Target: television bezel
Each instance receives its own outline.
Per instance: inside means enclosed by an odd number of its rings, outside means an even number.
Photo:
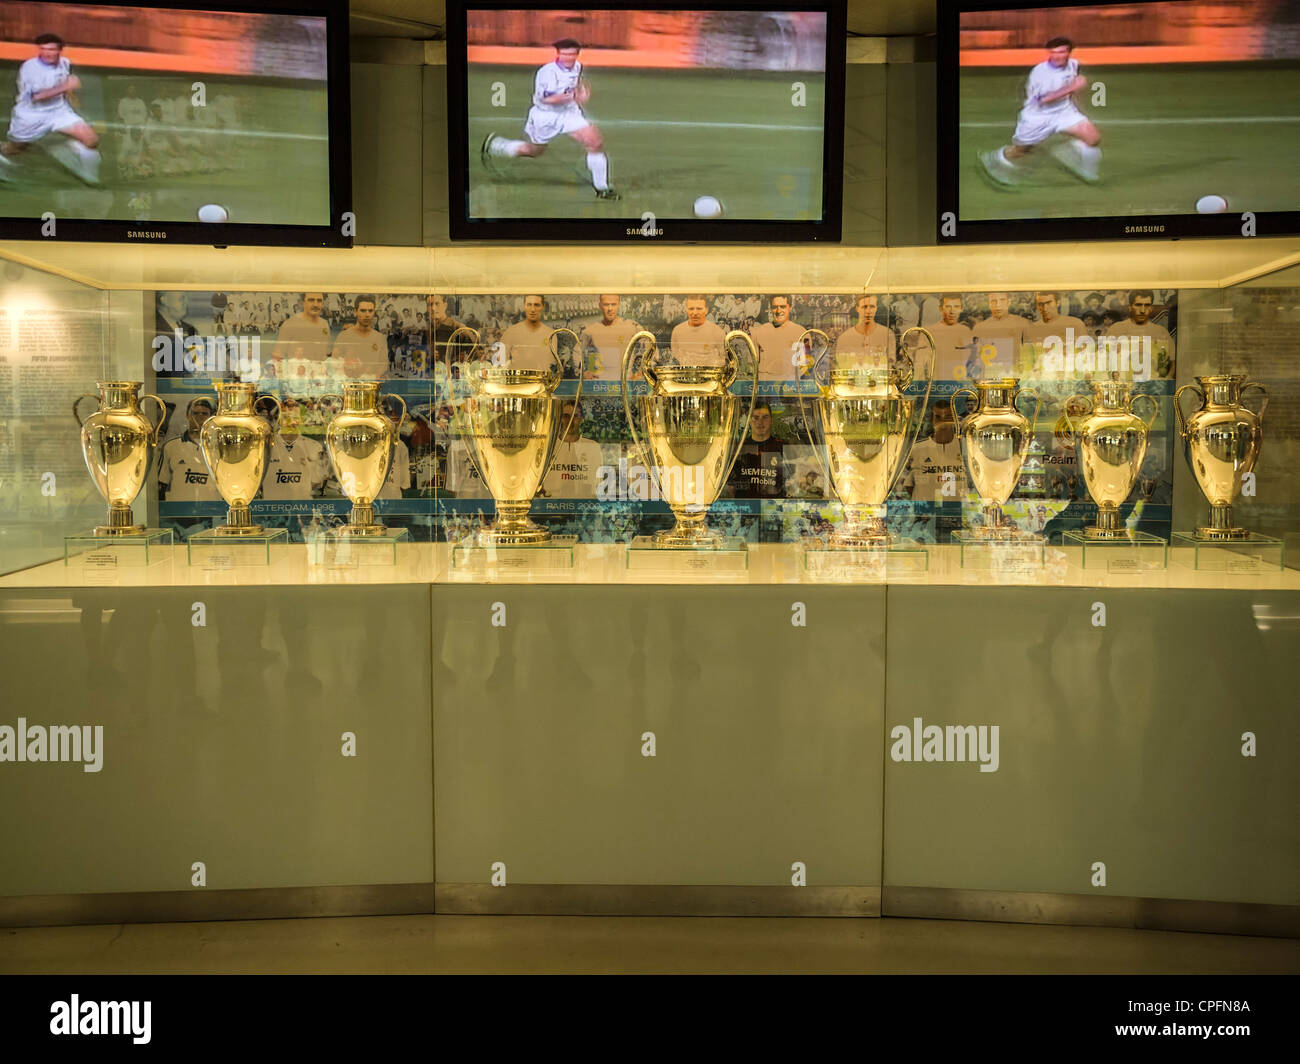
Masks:
[[[348,6],[346,0],[274,0],[269,4],[255,4],[240,0],[207,4],[187,3],[183,0],[34,0],[54,6],[133,7],[166,10],[296,15],[309,15],[326,18],[329,149],[329,223],[320,225],[289,225],[270,222],[248,223],[205,223],[198,221],[145,221],[57,218],[53,236],[43,234],[44,222],[39,218],[0,216],[0,240],[119,242],[131,244],[174,244],[228,246],[352,247],[354,238],[344,234],[344,213],[352,211],[350,83]]]
[[[938,0],[937,81],[937,193],[936,228],[938,244],[1062,241],[1157,240],[1209,237],[1246,237],[1247,222],[1241,211],[1231,209],[1219,214],[1151,214],[963,221],[959,210],[961,183],[959,32],[961,15],[970,11],[1029,10],[1057,7],[1108,7],[1122,3],[1159,2],[1149,0]],[[1253,212],[1253,231],[1250,236],[1279,236],[1300,233],[1300,209],[1292,211]],[[1014,123],[1014,116],[1008,116],[1008,138]]]
[[[821,11],[827,15],[827,52],[822,164],[823,216],[820,221],[749,219],[656,219],[653,233],[647,234],[640,211],[621,218],[596,219],[530,218],[471,218],[469,212],[470,168],[477,160],[468,138],[467,80],[468,74],[466,12],[472,9],[509,9],[556,10],[556,5],[528,0],[447,0],[447,73],[449,232],[452,241],[558,242],[679,243],[705,242],[834,243],[842,238],[846,0],[733,2],[708,0],[701,5],[657,7],[633,0],[608,0],[591,6],[590,10]]]

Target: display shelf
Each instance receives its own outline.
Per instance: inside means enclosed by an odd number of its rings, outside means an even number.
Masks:
[[[289,540],[285,529],[267,529],[254,534],[234,535],[217,529],[193,533],[187,541],[188,563],[192,566],[212,570],[232,569],[270,565],[273,547]]]
[[[1062,533],[1062,546],[1073,551],[1071,561],[1085,569],[1102,569],[1108,572],[1122,572],[1164,569],[1168,562],[1168,543],[1165,539],[1138,531],[1128,531],[1115,538],[1104,539],[1068,529]]]
[[[146,566],[170,559],[174,537],[171,529],[147,528],[138,535],[98,536],[90,532],[64,537],[64,564],[91,568],[115,568],[138,566]]]
[[[1283,540],[1252,532],[1243,538],[1214,541],[1202,539],[1191,533],[1174,532],[1172,536],[1173,558],[1177,564],[1188,566],[1198,571],[1223,573],[1229,575],[1279,570],[1283,569],[1285,554]]]

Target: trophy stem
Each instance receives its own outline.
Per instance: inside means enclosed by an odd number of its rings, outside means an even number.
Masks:
[[[546,542],[552,537],[550,531],[531,521],[529,517],[531,500],[523,501],[496,501],[496,518],[491,527],[482,534],[483,540],[499,546],[524,545]]]
[[[220,534],[234,536],[246,535],[244,536],[259,535],[264,531],[263,527],[252,523],[250,507],[246,504],[241,505],[229,505],[228,510],[226,524],[214,530]]]
[[[144,533],[144,526],[135,524],[133,518],[133,512],[131,506],[125,503],[115,502],[110,504],[108,524],[96,527],[93,533],[97,536],[115,536],[138,535]]]
[[[880,547],[887,544],[890,538],[887,528],[883,508],[869,505],[845,505],[844,510],[844,521],[841,529],[831,535],[831,540],[836,546],[858,548]]]
[[[659,545],[674,547],[711,546],[717,542],[717,537],[707,526],[707,508],[672,507],[676,522],[674,529],[657,531],[655,538]]]
[[[386,531],[386,527],[376,521],[372,502],[360,503],[354,501],[347,524],[340,530],[342,535],[351,536],[379,535]]]
[[[1102,539],[1122,538],[1127,532],[1121,524],[1118,507],[1107,502],[1099,505],[1096,525],[1085,527],[1085,535],[1091,538]]]
[[[985,528],[988,535],[997,535],[1002,533],[1004,529],[1005,519],[1001,505],[996,503],[987,503],[984,507]]]
[[[1197,538],[1207,540],[1238,539],[1247,538],[1249,534],[1247,529],[1233,525],[1232,504],[1211,504],[1210,517],[1210,525],[1205,527],[1198,527],[1196,531]]]

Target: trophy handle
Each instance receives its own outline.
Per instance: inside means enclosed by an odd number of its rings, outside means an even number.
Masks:
[[[166,419],[166,405],[159,397],[151,392],[147,392],[140,396],[140,406],[144,406],[145,399],[153,399],[159,409],[159,418],[156,425],[153,425],[153,446],[159,445],[159,433],[162,432],[162,424]],[[217,410],[217,404],[213,403],[213,410]]]
[[[627,375],[632,362],[632,353],[638,342],[643,339],[648,340],[650,345],[643,370],[646,380],[650,383],[650,361],[658,351],[656,338],[653,333],[642,329],[630,339],[625,349],[620,366],[620,377],[621,395],[625,413],[634,446],[646,463],[648,473],[652,477],[656,476],[648,447],[642,443],[637,433],[635,420],[629,399]]]
[[[934,367],[937,356],[937,347],[931,333],[922,326],[914,326],[904,331],[899,342],[901,347],[910,333],[916,331],[924,335],[931,345],[931,356],[925,396],[915,423],[912,439],[904,455],[901,455],[894,477],[890,484],[887,496],[892,494],[919,436],[920,429],[924,419],[924,413],[929,406],[934,377]],[[914,378],[914,359],[904,353],[900,357],[907,360],[909,370],[907,383],[904,388],[911,384]]]
[[[1017,393],[1016,397],[1013,401],[1013,406],[1019,411],[1019,401],[1021,397],[1028,397],[1035,400],[1035,407],[1034,414],[1031,420],[1031,427],[1029,436],[1032,438],[1036,432],[1037,422],[1043,405],[1043,401],[1036,391],[1028,388]]]
[[[829,463],[814,437],[812,428],[813,420],[810,416],[803,392],[802,382],[799,382],[798,394],[801,417],[804,427],[804,431],[822,475],[830,493],[836,494],[833,480],[830,475]],[[810,367],[810,374],[819,391],[823,391],[816,374],[816,367],[831,349],[832,342],[828,334],[819,329],[806,329],[796,344],[801,347],[805,338],[811,335],[819,336],[825,341]]]
[[[262,393],[255,398],[254,403],[255,408],[257,400],[266,399],[271,401],[276,405],[277,415],[276,421],[278,425],[282,416],[282,407],[278,397],[270,393]]]
[[[387,399],[391,398],[397,400],[401,405],[402,411],[395,430],[395,441],[400,432],[401,427],[408,417],[408,409],[404,399],[399,395],[395,393],[387,393],[380,398]]]
[[[1151,415],[1149,419],[1143,419],[1149,432],[1160,413],[1160,405],[1157,399],[1153,395],[1144,392],[1140,392],[1131,397],[1128,404],[1128,411],[1134,416],[1138,416],[1134,408],[1138,400],[1145,399],[1151,404],[1152,410]]]
[[[956,389],[950,396],[956,428],[957,437],[960,438],[961,427],[964,416],[968,416],[973,410],[978,408],[979,402],[978,392],[968,386],[963,386]],[[956,400],[958,396],[964,394],[968,394],[973,402],[972,410],[962,415],[957,414]]]
[[[1263,396],[1260,407],[1256,415],[1261,424],[1269,401],[1269,394],[1267,388],[1262,384],[1258,382],[1248,382],[1242,385],[1239,394],[1239,399],[1243,399],[1247,390],[1254,389],[1259,391]]]
[[[1193,384],[1181,386],[1175,393],[1174,407],[1180,434],[1185,441],[1188,435],[1187,417],[1184,413],[1181,404],[1181,396],[1186,392],[1191,391],[1200,397],[1200,406],[1204,406],[1206,400],[1204,394],[1199,387]]]
[[[555,450],[561,440],[566,437],[577,416],[583,385],[583,372],[574,360],[577,373],[577,386],[574,398],[574,405],[568,421],[560,433],[552,435],[544,460],[542,482],[544,484],[546,476],[549,472]],[[574,331],[563,326],[554,331],[549,341],[552,355],[558,365],[559,373],[555,380],[556,387],[563,378],[563,362],[559,355],[557,337],[562,331],[573,337],[575,342],[574,352],[580,351],[581,339]],[[561,410],[563,404],[561,399]]]
[[[337,393],[324,393],[318,397],[317,401],[320,405],[327,399],[338,399],[338,409],[331,409],[331,418],[337,415],[343,406],[344,400],[342,395]]]
[[[85,419],[81,418],[78,411],[78,407],[83,399],[90,398],[98,402],[99,400],[97,395],[90,393],[83,393],[75,399],[72,405],[72,412],[74,417],[80,426],[84,425]]]
[[[1067,398],[1064,405],[1064,415],[1069,431],[1071,445],[1077,444],[1078,435],[1074,419],[1069,412],[1072,404],[1077,400],[1087,404],[1087,410],[1083,417],[1090,415],[1094,406],[1091,397],[1075,393]],[[1130,414],[1133,400],[1139,397],[1134,395],[1129,404]]]
[[[742,338],[749,350],[752,358],[753,368],[748,411],[739,426],[738,438],[735,442],[732,455],[721,483],[725,485],[729,480],[743,445],[744,438],[749,429],[752,413],[756,402],[759,377],[759,354],[749,334],[740,330],[732,330],[724,337],[724,349],[734,363],[738,366],[738,361],[731,350],[731,343],[734,338]]]
[[[451,349],[458,336],[463,332],[471,338],[471,347],[470,352],[471,356],[482,347],[481,335],[475,330],[469,326],[459,325],[450,335],[444,345],[443,359],[447,372],[447,391],[454,395],[454,390],[451,366]]]

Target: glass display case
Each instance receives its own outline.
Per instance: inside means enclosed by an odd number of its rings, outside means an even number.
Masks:
[[[1295,748],[1285,666],[1300,614],[1299,278],[1286,240],[1155,247],[607,249],[359,249],[345,253],[151,248],[150,253],[2,247],[0,614],[10,672],[33,663],[13,702],[27,729],[50,687],[63,714],[106,726],[105,760],[176,788],[179,757],[211,803],[229,785],[247,789],[226,823],[201,801],[176,824],[121,782],[102,810],[103,837],[166,858],[92,874],[38,840],[100,801],[94,779],[0,772],[0,795],[38,813],[0,884],[0,913],[8,899],[197,889],[195,861],[227,892],[219,912],[242,912],[241,889],[331,889],[339,912],[358,885],[402,887],[391,904],[466,911],[637,911],[951,914],[1049,893],[1081,921],[1150,910],[1150,899],[1238,907],[1195,917],[1197,926],[1279,927],[1297,912],[1296,781],[1253,754],[1255,742]],[[348,809],[337,839],[322,824]],[[1214,861],[1186,851],[1195,834]]]

